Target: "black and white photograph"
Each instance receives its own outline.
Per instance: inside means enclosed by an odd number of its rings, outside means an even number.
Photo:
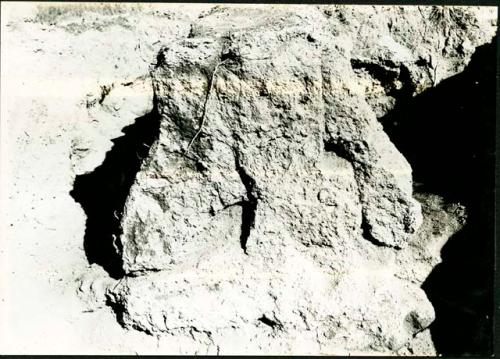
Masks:
[[[0,355],[271,355],[491,357],[495,351],[495,241],[495,191],[497,76],[497,6],[437,5],[49,2],[1,1],[0,208]]]

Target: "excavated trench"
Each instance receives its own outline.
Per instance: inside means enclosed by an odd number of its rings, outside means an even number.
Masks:
[[[435,308],[436,318],[430,328],[437,353],[445,355],[488,355],[492,354],[494,255],[494,206],[496,67],[496,37],[492,43],[478,48],[464,72],[443,81],[439,85],[412,99],[408,98],[398,99],[397,107],[381,120],[387,133],[412,166],[415,186],[415,191],[438,194],[450,202],[459,202],[467,207],[468,219],[464,228],[449,239],[441,251],[442,263],[436,266],[423,285],[424,290]]]
[[[431,333],[438,353],[446,355],[491,355],[492,341],[494,243],[494,218],[495,108],[496,40],[491,44],[479,47],[464,72],[444,81],[437,86],[414,98],[402,93],[399,94],[396,108],[380,120],[391,139],[411,164],[414,172],[415,191],[438,194],[450,202],[459,202],[467,207],[468,219],[466,226],[449,240],[442,250],[443,262],[435,268],[423,286],[436,311],[436,319],[431,326]],[[77,176],[71,195],[84,209],[87,219],[84,247],[89,262],[99,264],[115,279],[123,276],[122,262],[113,240],[121,235],[120,221],[125,202],[143,159],[148,155],[149,148],[159,134],[160,115],[153,111],[124,129],[124,136],[113,140],[114,146],[107,154],[104,162],[91,173]],[[247,237],[252,226],[256,201],[252,196],[247,204],[247,232],[242,232],[241,245],[245,251]],[[276,324],[263,317],[261,321],[266,325]]]

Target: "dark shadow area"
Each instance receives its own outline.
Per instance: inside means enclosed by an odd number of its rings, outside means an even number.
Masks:
[[[282,324],[275,320],[268,318],[265,314],[258,318],[258,322],[259,321],[268,326],[274,329],[282,330],[283,328]]]
[[[397,107],[381,120],[387,133],[412,166],[414,181],[419,184],[418,191],[442,195],[448,202],[459,202],[467,207],[468,223],[446,243],[441,252],[442,262],[433,271],[422,286],[436,310],[436,319],[430,328],[437,352],[444,355],[492,355],[493,334],[494,233],[495,134],[496,74],[496,37],[492,43],[479,47],[464,72],[442,82],[436,87],[414,98],[400,98]]]
[[[248,199],[240,202],[240,204],[242,207],[242,218],[240,240],[240,245],[246,255],[247,253],[247,242],[250,235],[251,231],[254,227],[258,200],[253,193],[255,186],[255,180],[250,176],[246,172],[244,168],[240,164],[240,162],[237,151],[236,153],[236,164],[235,162],[236,169],[244,186],[246,190],[247,196]]]
[[[84,241],[84,249],[89,263],[95,263],[101,266],[115,279],[123,277],[122,261],[119,252],[120,248],[115,248],[114,239],[119,237],[122,233],[120,223],[125,202],[136,175],[140,168],[143,159],[148,155],[150,147],[158,136],[160,123],[159,116],[155,111],[137,119],[135,123],[122,129],[124,136],[112,140],[114,146],[106,155],[104,162],[92,172],[76,177],[73,189],[70,194],[83,208],[87,217]]]

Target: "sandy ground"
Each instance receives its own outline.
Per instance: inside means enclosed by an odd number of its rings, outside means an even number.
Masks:
[[[89,95],[98,95],[101,86],[136,78],[146,73],[159,45],[178,33],[189,31],[188,23],[182,20],[196,15],[206,7],[183,5],[172,6],[160,5],[153,8],[144,5],[137,11],[137,5],[115,7],[105,13],[96,5],[83,13],[74,7],[60,16],[54,16],[53,4],[1,3],[1,103],[0,214],[1,218],[0,265],[0,354],[59,354],[150,353],[157,349],[158,342],[156,338],[134,331],[121,329],[109,307],[94,303],[92,309],[77,296],[78,279],[89,267],[83,248],[83,239],[86,218],[82,209],[69,194],[75,175],[92,169],[98,165],[112,145],[111,139],[121,135],[120,129],[134,121],[134,116],[109,116],[104,120],[93,118],[82,104]],[[84,161],[77,164],[70,157],[72,147],[85,140],[91,139],[91,149]],[[163,22],[170,19],[168,27]]]

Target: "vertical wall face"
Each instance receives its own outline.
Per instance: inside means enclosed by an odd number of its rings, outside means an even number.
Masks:
[[[440,196],[421,196],[424,210],[413,194],[411,167],[376,119],[394,106],[393,100],[407,99],[440,81],[437,72],[446,77],[457,71],[472,53],[458,46],[458,36],[479,44],[490,39],[493,33],[477,29],[474,12],[428,10],[429,21],[443,21],[443,32],[434,30],[431,37],[422,37],[413,15],[426,18],[425,11],[403,9],[381,15],[377,10],[356,11],[337,7],[336,17],[315,12],[295,13],[252,12],[255,27],[245,23],[232,28],[222,20],[234,15],[231,10],[219,9],[198,23],[187,38],[162,49],[152,76],[161,122],[161,133],[132,187],[122,222],[123,267],[128,276],[110,294],[111,301],[123,305],[124,324],[151,333],[167,333],[184,336],[194,327],[220,349],[236,338],[268,343],[259,326],[267,325],[278,343],[291,351],[297,344],[294,338],[304,335],[312,353],[314,345],[328,352],[433,353],[432,343],[427,329],[436,315],[420,286],[439,259],[439,250],[447,238],[463,226],[466,210],[459,204],[448,205]],[[204,311],[189,309],[206,297],[220,316],[216,318]],[[308,338],[304,325],[325,334]],[[313,273],[318,284],[312,289],[307,282],[308,273]],[[345,30],[359,30],[351,38]],[[395,20],[403,14],[407,22]],[[244,350],[255,350],[250,344]]]
[[[353,165],[357,183],[353,191],[358,198],[368,237],[384,246],[403,247],[421,223],[420,207],[411,196],[411,170],[404,158],[389,141],[361,93],[348,97],[344,93],[356,80],[350,64],[340,52],[328,50],[339,44],[327,34],[323,38],[312,43],[294,29],[284,27],[292,41],[281,40],[274,35],[281,33],[276,29],[269,30],[271,40],[260,46],[253,33],[235,34],[222,45],[205,38],[184,41],[180,46],[163,51],[163,61],[153,77],[163,129],[150,160],[145,165],[133,190],[124,225],[123,245],[126,271],[167,268],[171,262],[178,263],[201,245],[191,238],[203,237],[203,226],[211,220],[213,213],[241,202],[254,202],[257,217],[256,228],[273,227],[273,223],[267,223],[272,207],[284,213],[309,211],[325,217],[324,208],[334,216],[341,216],[345,208],[334,209],[319,202],[319,208],[302,209],[302,201],[315,203],[322,187],[331,192],[332,202],[341,201],[332,177],[325,173],[318,173],[317,166],[325,154],[325,144],[332,146]],[[267,53],[268,59],[249,59],[238,52]],[[262,232],[249,242],[249,248],[254,248],[254,241],[267,243]],[[347,222],[338,226],[353,228],[360,233],[359,224]],[[307,243],[313,240],[303,234],[296,240]],[[223,226],[207,237],[218,238]],[[143,188],[152,188],[157,188],[154,194],[144,193]],[[159,203],[152,208],[143,203]],[[296,218],[286,221],[296,226]],[[335,242],[335,238],[323,238],[327,242]],[[163,196],[158,201],[156,192]]]
[[[486,284],[468,289],[475,314],[458,310],[470,333],[458,338],[463,348],[452,348],[440,335],[450,330],[448,318],[458,316],[449,300],[462,286],[446,279],[459,268],[465,278],[472,278],[454,247],[466,248],[477,229],[485,227],[488,208],[466,195],[469,183],[457,168],[470,163],[468,174],[489,166],[486,153],[468,151],[476,146],[462,146],[473,137],[479,140],[487,131],[472,134],[466,119],[474,117],[476,112],[439,113],[434,118],[427,112],[441,92],[448,94],[450,107],[465,101],[474,90],[461,90],[462,82],[447,78],[463,71],[477,47],[481,53],[496,31],[496,10],[487,8],[366,6],[233,6],[184,7],[183,11],[161,6],[84,5],[42,6],[22,22],[8,22],[9,34],[22,34],[23,41],[8,41],[8,51],[16,50],[16,59],[4,63],[4,23],[2,34],[2,86],[8,77],[8,94],[18,93],[22,82],[23,93],[5,109],[12,144],[25,146],[13,159],[15,184],[35,193],[39,186],[43,195],[39,201],[9,199],[22,214],[32,213],[33,222],[50,223],[50,229],[29,232],[30,220],[11,213],[8,252],[22,261],[6,265],[10,287],[0,292],[1,306],[23,303],[22,309],[8,312],[0,337],[9,338],[10,351],[16,346],[14,324],[29,316],[32,324],[23,331],[23,338],[39,338],[42,326],[50,322],[68,341],[60,345],[44,344],[77,353],[79,348],[138,352],[236,354],[400,354],[470,353],[481,345],[467,342],[479,329],[486,313],[479,309],[488,296]],[[47,238],[42,249],[20,256],[37,237]],[[445,127],[458,118],[465,119],[451,137]],[[470,258],[484,258],[486,251],[478,245]],[[54,85],[37,94],[41,80]],[[443,130],[427,131],[434,124],[443,122]],[[487,185],[472,175],[476,188]],[[449,238],[440,267],[440,250]],[[66,208],[49,199],[62,197]],[[32,283],[20,268],[34,274]],[[461,159],[447,165],[458,151]],[[43,303],[57,303],[57,312]],[[32,308],[24,304],[38,297]],[[451,139],[445,146],[439,136]],[[475,79],[466,69],[465,78]],[[75,292],[83,301],[75,303]]]

